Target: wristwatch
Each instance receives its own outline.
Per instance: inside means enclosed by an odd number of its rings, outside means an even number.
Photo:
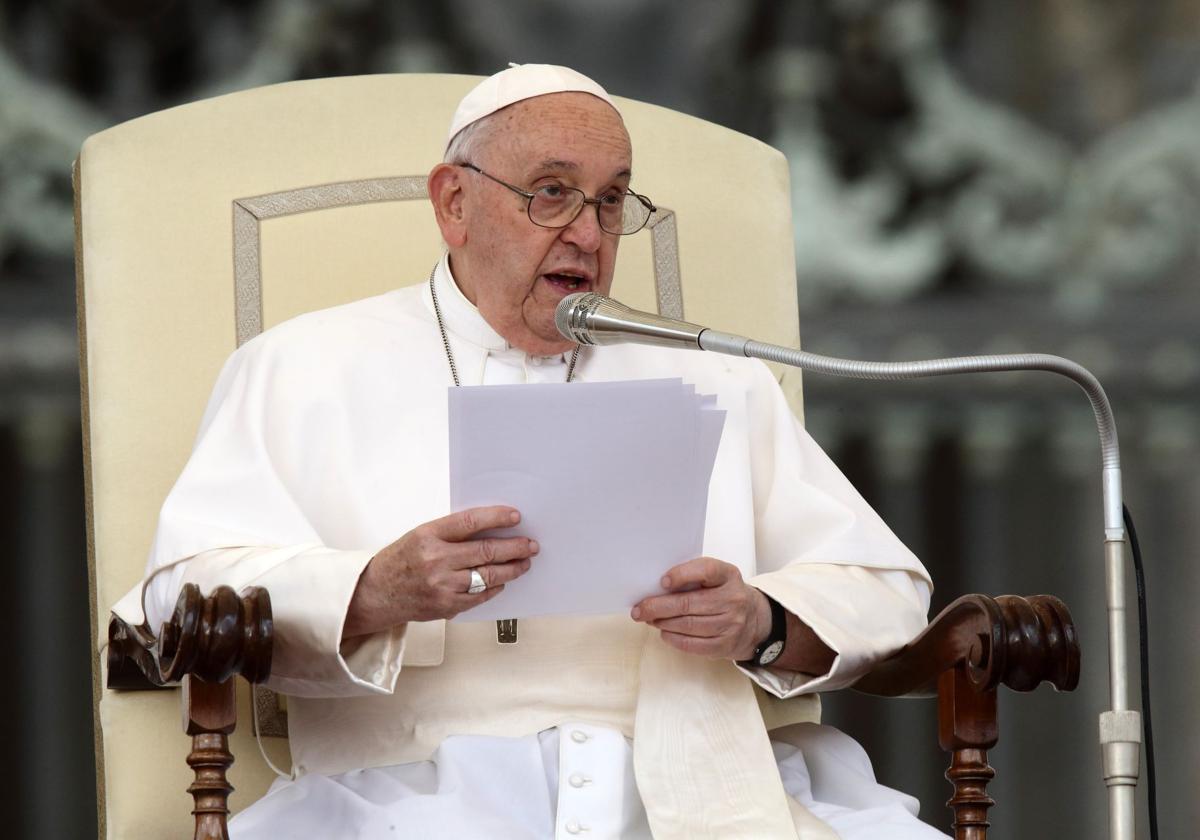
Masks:
[[[779,658],[784,649],[787,635],[787,625],[786,612],[782,605],[764,593],[770,605],[772,618],[770,631],[767,637],[756,648],[751,658],[736,663],[744,667],[760,667],[769,665]]]

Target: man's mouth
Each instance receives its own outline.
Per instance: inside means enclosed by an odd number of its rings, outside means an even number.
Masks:
[[[567,292],[586,291],[590,286],[588,278],[582,275],[566,272],[548,273],[543,275],[547,282],[554,286]]]

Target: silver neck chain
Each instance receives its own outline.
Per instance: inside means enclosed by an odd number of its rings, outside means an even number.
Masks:
[[[458,388],[461,384],[455,360],[449,343],[448,336],[441,311],[435,284],[435,277],[437,265],[436,263],[429,277],[429,284],[435,314],[454,385]],[[565,381],[569,383],[572,381],[581,346],[576,345],[570,357]]]

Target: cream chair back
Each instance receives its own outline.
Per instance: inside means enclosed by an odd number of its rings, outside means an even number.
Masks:
[[[451,113],[476,77],[445,75],[381,75],[288,83],[222,96],[135,119],[88,138],[76,164],[77,267],[89,557],[95,639],[96,754],[102,838],[176,837],[188,826],[190,771],[184,761],[191,741],[181,733],[178,692],[114,692],[103,687],[103,649],[109,608],[141,578],[159,507],[187,458],[210,390],[225,358],[242,340],[297,314],[425,280],[442,247],[425,194],[425,175],[440,158]],[[622,241],[613,294],[628,304],[795,346],[798,340],[787,166],[780,153],[754,139],[679,113],[631,100],[618,100],[634,143],[635,187],[663,208],[652,228]],[[244,691],[230,777],[235,811],[262,795],[273,778],[254,745]],[[289,767],[285,739],[265,739],[277,763]],[[785,388],[799,411],[799,379],[786,379]]]

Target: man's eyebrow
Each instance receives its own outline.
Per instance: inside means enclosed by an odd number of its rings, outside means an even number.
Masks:
[[[581,168],[576,162],[558,159],[547,159],[539,163],[531,172],[531,176],[536,178],[542,174],[566,170],[572,172],[577,171]],[[630,168],[624,168],[616,173],[613,177],[614,180],[621,178],[629,178],[632,174]]]
[[[543,161],[532,171],[535,175],[547,172],[565,170],[574,171],[579,169],[579,165],[572,161],[556,159],[548,159]]]

